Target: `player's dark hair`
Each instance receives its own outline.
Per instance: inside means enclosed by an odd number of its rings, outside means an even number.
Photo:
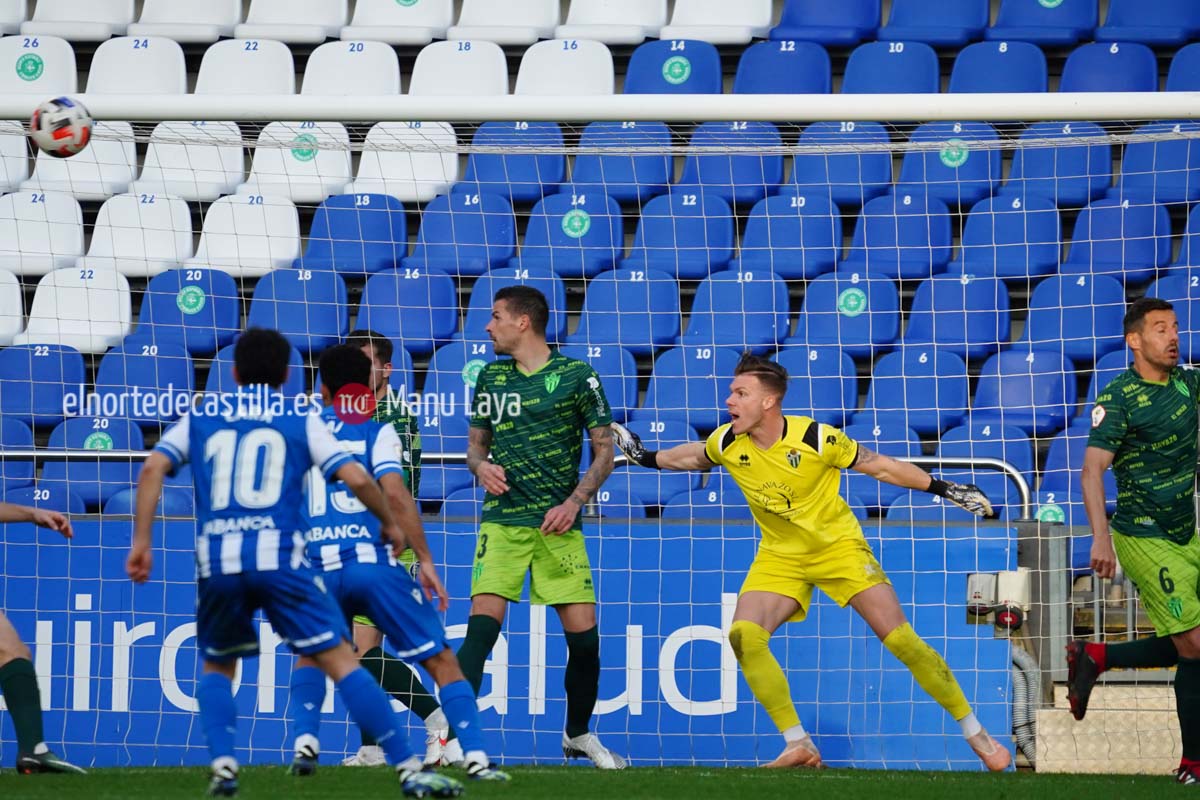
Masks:
[[[348,334],[345,344],[360,348],[370,345],[375,356],[383,364],[390,363],[393,355],[393,344],[389,338],[369,329],[356,329]]]
[[[1155,297],[1145,296],[1133,302],[1128,308],[1123,320],[1123,332],[1127,335],[1142,330],[1145,318],[1152,311],[1173,311],[1173,305],[1168,301]]]
[[[281,387],[287,377],[291,347],[285,337],[276,330],[256,327],[246,329],[237,340],[234,350],[234,362],[239,382],[244,386],[265,385],[275,388]]]
[[[544,336],[549,319],[549,312],[547,300],[542,292],[535,288],[523,285],[510,285],[497,291],[494,298],[496,302],[505,301],[510,311],[517,316],[525,315],[529,317],[531,326],[535,333]]]
[[[781,365],[768,359],[746,352],[741,357],[734,371],[734,376],[751,375],[758,379],[769,392],[781,398],[786,394],[789,377],[786,369]]]
[[[324,351],[319,360],[319,375],[321,383],[331,394],[335,394],[345,386],[354,383],[364,386],[369,386],[372,364],[372,360],[357,346],[347,343],[332,347]]]

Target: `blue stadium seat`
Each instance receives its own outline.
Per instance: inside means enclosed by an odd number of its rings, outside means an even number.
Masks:
[[[156,513],[157,516],[193,517],[195,512],[194,507],[194,493],[192,488],[168,485],[163,487]],[[103,506],[102,513],[106,515],[132,515],[135,509],[136,497],[136,489],[123,489],[110,496]]]
[[[942,434],[938,444],[937,455],[944,458],[993,458],[1008,462],[1020,472],[1032,489],[1034,482],[1035,458],[1033,442],[1021,429],[975,422],[951,429]],[[947,467],[937,469],[943,479],[963,483],[974,483],[984,490],[995,506],[1004,505],[1010,508],[1009,518],[1017,517],[1015,503],[1018,496],[1014,483],[1001,472],[987,469],[968,470]]]
[[[791,181],[783,187],[783,194],[828,194],[832,202],[843,208],[857,208],[890,189],[892,180],[892,154],[881,149],[867,152],[837,151],[839,147],[858,145],[888,145],[891,138],[882,124],[873,122],[827,122],[812,123],[800,135],[798,143],[801,147],[830,147],[834,152],[796,153]]]
[[[1106,135],[1098,125],[1088,122],[1039,122],[1028,127],[1019,137],[1022,142],[1055,138],[1069,139],[1094,138],[1095,144],[1066,144],[1054,147],[1040,146],[1020,146],[1015,149],[1009,177],[1001,190],[1001,194],[1022,196],[1039,195],[1049,198],[1060,206],[1077,208],[1102,195],[1111,183],[1112,163],[1112,149],[1110,144],[1103,140]]]
[[[734,348],[682,346],[668,349],[657,357],[642,406],[632,414],[633,421],[646,420],[664,421],[673,419],[685,421],[701,433],[709,433],[725,420],[725,401],[740,352]]]
[[[1002,343],[1007,343],[1010,331],[1008,291],[1002,282],[993,278],[976,278],[966,274],[959,276],[945,276],[924,281],[917,287],[902,344],[916,346],[928,345],[959,355],[968,360],[978,359],[997,351]]]
[[[0,349],[0,415],[17,419],[32,425],[45,425],[56,424],[64,419],[64,398],[69,394],[77,394],[85,381],[85,370],[82,355],[73,348],[60,345],[15,345]]]
[[[653,198],[643,206],[629,257],[619,263],[620,268],[664,271],[680,279],[698,280],[725,267],[733,254],[735,224],[729,205],[721,198],[711,194],[692,192],[684,190]]]
[[[917,41],[876,41],[860,45],[851,52],[844,71],[841,94],[908,93],[937,93],[940,89],[940,69],[936,53],[930,45]]]
[[[624,489],[605,483],[596,493],[593,498],[593,502],[597,515],[604,518],[627,519],[645,519],[647,515],[645,504],[636,496]]]
[[[1157,141],[1129,142],[1124,149],[1118,186],[1111,194],[1144,202],[1169,203],[1192,202],[1200,198],[1200,147],[1194,139],[1200,132],[1200,122],[1162,122],[1148,124],[1137,129],[1134,135],[1171,133],[1184,135],[1179,138]]]
[[[1033,495],[1034,518],[1044,523],[1059,522],[1066,526],[1087,528],[1089,524],[1081,494],[1058,491],[1037,491]],[[1070,544],[1072,570],[1075,577],[1082,573],[1090,572],[1089,552],[1093,537],[1089,534],[1072,536]],[[1049,535],[1065,535],[1065,533],[1053,532]]]
[[[710,480],[709,485],[703,488],[680,493],[670,498],[663,507],[661,516],[665,520],[687,520],[723,522],[730,521],[751,521],[752,517],[749,507],[740,491],[735,489],[731,492],[718,481]]]
[[[760,42],[747,47],[739,61],[733,85],[733,92],[743,94],[828,94],[832,86],[830,59],[824,48],[810,41],[789,41]]]
[[[728,346],[761,354],[769,348],[773,348],[787,336],[789,324],[789,299],[786,283],[773,273],[725,271],[708,276],[698,286],[691,310],[687,328],[680,338],[680,344]]]
[[[1026,92],[1033,93],[1048,91],[1048,73],[1045,55],[1037,45],[1022,41],[1005,41],[998,42],[978,42],[967,46],[961,50],[955,60],[950,78],[949,92],[956,93]]]
[[[473,151],[469,153],[463,182],[474,192],[502,195],[514,203],[531,203],[548,193],[554,193],[565,178],[566,160],[562,150],[562,131],[555,122],[498,122],[482,122],[472,140]],[[500,148],[511,149],[511,153],[487,152]],[[536,153],[530,149],[546,149]]]
[[[293,266],[316,270],[334,270],[338,272],[358,275],[394,268],[406,256],[408,239],[406,215],[402,201],[389,195],[360,193],[335,195],[324,200],[316,209],[303,255],[294,262]]]
[[[27,486],[34,482],[34,461],[14,459],[7,457],[0,459],[0,498],[9,491]],[[17,450],[29,450],[34,448],[34,436],[28,425],[17,419],[9,417],[0,417],[0,451],[8,453]]]
[[[89,509],[98,510],[108,498],[120,490],[132,488],[136,482],[140,464],[138,460],[124,461],[101,461],[74,460],[70,461],[46,461],[38,487],[46,487],[57,484],[80,498]],[[95,417],[75,417],[62,422],[51,433],[48,445],[50,449],[120,450],[143,450],[144,446],[142,432],[135,423],[127,419]]]
[[[457,289],[453,278],[441,270],[406,268],[371,275],[364,286],[356,325],[360,328],[367,328],[397,341],[414,356],[427,354],[452,337],[456,329],[459,315]]]
[[[654,470],[635,465],[629,465],[615,469],[605,485],[624,490],[648,505],[664,505],[670,498],[698,487],[701,477],[700,472],[673,472]],[[629,423],[629,429],[640,437],[647,448],[659,450],[698,440],[698,435],[692,427],[677,419],[642,418]]]
[[[923,192],[951,206],[969,206],[991,195],[1001,180],[1001,154],[998,137],[991,125],[981,122],[934,122],[921,125],[911,136],[910,142],[934,142],[945,143],[938,151],[907,151],[903,157],[899,180],[894,192],[898,195]]]
[[[765,122],[704,122],[697,127],[692,136],[681,176],[673,192],[698,191],[720,197],[732,205],[750,206],[778,188],[783,178],[782,141],[778,130],[773,124]],[[721,152],[706,152],[726,148],[764,148],[764,154],[725,154]]]
[[[1118,280],[1104,275],[1094,276],[1082,274],[1075,276],[1052,276],[1039,283],[1030,296],[1028,314],[1020,343],[1036,349],[1061,352],[1078,366],[1091,364],[1109,352],[1124,349],[1123,318],[1125,311],[1125,291]]]
[[[257,326],[276,329],[303,353],[319,353],[328,347],[339,343],[348,331],[349,313],[345,283],[338,273],[331,271],[316,271],[304,268],[275,270],[260,278],[254,289],[247,318],[247,327]]]
[[[627,349],[616,345],[566,345],[559,348],[563,355],[589,363],[598,374],[614,418],[618,421],[624,421],[632,410],[637,407],[638,398],[637,383],[637,370],[635,358]]]
[[[1182,360],[1186,363],[1195,361],[1200,355],[1200,269],[1193,268],[1185,271],[1176,271],[1156,280],[1147,289],[1147,296],[1157,297],[1172,302],[1179,326],[1179,351]],[[1123,349],[1123,341],[1114,350]]]
[[[425,207],[413,253],[400,262],[404,268],[441,271],[456,277],[476,276],[505,263],[515,254],[515,222],[509,202],[502,195],[467,193],[438,196]]]
[[[423,411],[422,417],[445,416],[457,416],[469,421],[471,400],[479,372],[488,363],[496,359],[491,340],[467,340],[459,338],[438,348],[433,354],[426,370],[422,396],[432,401],[436,399],[440,405],[436,408]]]
[[[87,507],[81,498],[68,490],[64,484],[55,482],[14,489],[4,494],[2,498],[4,502],[34,507],[69,514],[87,514]]]
[[[1061,249],[1061,221],[1056,207],[1050,199],[1037,195],[1015,196],[989,197],[975,204],[968,215],[962,232],[960,256],[948,266],[948,272],[1009,280],[1024,281],[1056,272],[1059,264]]]
[[[908,347],[882,356],[873,367],[871,381],[863,407],[852,419],[855,424],[873,424],[875,420],[887,421],[890,426],[898,424],[921,435],[934,435],[963,420],[968,404],[969,392],[967,367],[960,356],[940,348]]]
[[[167,270],[151,278],[142,299],[136,335],[158,341],[181,341],[191,354],[207,356],[231,342],[241,330],[241,296],[235,279],[227,271],[189,268]]]
[[[928,195],[915,193],[891,194],[869,201],[864,207],[856,225],[852,243],[846,258],[838,267],[839,271],[847,273],[859,272],[874,278],[924,279],[944,271],[950,255],[951,243],[951,218],[945,203]]]
[[[1073,366],[1060,352],[1032,350],[1022,346],[993,355],[983,364],[972,405],[971,421],[986,424],[1012,425],[1032,435],[1044,436],[1062,429],[1073,412],[1076,401],[1076,380]]]
[[[491,320],[495,294],[502,288],[515,285],[525,285],[539,290],[546,298],[551,313],[546,332],[548,341],[556,344],[566,333],[566,295],[564,283],[556,274],[548,270],[521,266],[507,266],[492,271],[478,278],[472,288],[466,312],[462,335],[466,339],[487,339],[488,335],[485,329]],[[457,317],[456,307],[453,315]]]
[[[834,269],[842,242],[842,228],[840,211],[825,196],[789,194],[764,198],[755,204],[749,215],[737,259],[730,262],[730,270],[756,273],[771,272],[786,280],[808,280]]]
[[[1110,0],[1105,24],[1096,29],[1095,38],[1098,42],[1139,42],[1149,45],[1164,46],[1183,45],[1200,33],[1200,6],[1190,0]]]
[[[1169,215],[1165,206],[1123,198],[1109,197],[1092,202],[1080,212],[1076,220],[1067,257],[1059,271],[1065,275],[1090,274],[1097,275],[1106,274],[1128,283],[1140,283],[1152,278],[1158,268],[1166,265],[1171,255],[1171,229]]]
[[[1200,91],[1200,41],[1182,47],[1175,53],[1170,65],[1165,87],[1165,91]]]
[[[623,253],[624,245],[621,210],[617,202],[603,193],[601,187],[590,186],[547,196],[538,201],[531,212],[519,256],[509,261],[510,266],[549,271],[565,278],[590,278],[607,269],[611,269]]]
[[[1147,45],[1124,42],[1111,44],[1095,42],[1081,45],[1072,52],[1064,65],[1059,88],[1059,92],[1152,92],[1158,90],[1158,65],[1153,52]]]
[[[1090,38],[1099,21],[1097,0],[1063,0],[1056,4],[1049,2],[1032,2],[1028,0],[1001,0],[1000,8],[994,25],[984,31],[984,38],[991,41],[1028,42],[1040,45],[1065,46]]]
[[[635,49],[630,57],[626,72],[623,92],[628,94],[722,94],[722,66],[717,48],[710,43],[697,40],[661,40],[644,42]]]
[[[788,370],[790,379],[783,402],[783,409],[786,414],[796,414],[811,417],[822,423],[841,426],[857,404],[857,375],[853,360],[848,354],[834,346],[794,346],[781,349],[772,359]]]
[[[1132,355],[1123,348],[1100,357],[1094,366],[1092,377],[1089,382],[1086,400],[1080,411],[1080,418],[1087,418],[1098,393],[1119,375],[1128,369],[1132,362]]]
[[[1090,419],[1081,418],[1052,438],[1046,457],[1042,480],[1039,488],[1040,492],[1060,492],[1078,495],[1082,495],[1080,476],[1091,428]],[[1114,507],[1117,495],[1115,476],[1112,469],[1104,471],[1103,479],[1106,499],[1110,507]]]
[[[671,141],[671,133],[663,122],[592,122],[585,127],[579,141],[580,154],[575,157],[572,181],[578,191],[600,191],[621,203],[640,202],[653,195],[665,192],[673,170],[671,159],[665,152]],[[601,149],[614,149],[612,156],[593,151]]]
[[[845,434],[863,446],[875,452],[901,459],[910,458],[921,454],[921,443],[915,432],[894,420],[881,420],[875,423],[847,425],[844,429]],[[879,481],[873,477],[851,470],[843,472],[844,479],[843,492],[858,498],[870,509],[886,509],[904,490],[899,487]]]
[[[469,418],[464,409],[456,406],[453,414],[442,415],[423,410],[420,416],[420,433],[423,453],[466,453],[468,440]],[[418,492],[420,499],[435,502],[443,500],[458,491],[475,485],[474,477],[464,464],[441,464],[427,463],[422,466],[421,480]],[[427,388],[425,396],[430,396]]]
[[[458,517],[477,520],[481,514],[484,495],[482,488],[474,487],[467,487],[453,492],[445,498],[440,514],[443,518]]]
[[[896,285],[891,279],[873,279],[858,273],[839,273],[819,276],[807,285],[795,333],[784,344],[836,345],[856,360],[869,359],[876,353],[890,348],[900,334],[900,296]]]
[[[1200,267],[1200,209],[1200,205],[1192,208],[1186,223],[1185,230],[1178,256],[1171,265],[1171,270]]]
[[[672,275],[658,270],[621,269],[602,273],[588,282],[577,330],[566,338],[569,343],[581,345],[617,344],[638,356],[651,355],[656,347],[675,343],[680,333],[680,300],[678,284]]]
[[[836,3],[830,3],[823,0],[785,0],[779,25],[770,31],[771,40],[806,40],[832,46],[852,46],[865,39],[873,39],[881,20],[880,0],[846,0]]]
[[[235,393],[239,387],[232,374],[234,358],[234,345],[230,344],[218,351],[214,357],[206,382],[205,391],[219,393]],[[293,346],[290,350],[288,365],[289,369],[287,377],[281,391],[288,396],[298,395],[306,391],[307,377],[308,371],[298,350]]]
[[[888,23],[879,29],[880,40],[925,42],[934,46],[960,47],[973,40],[981,38],[990,18],[990,0],[893,0]]]
[[[194,371],[191,357],[182,344],[131,337],[109,351],[100,359],[95,378],[95,388],[103,408],[117,408],[114,419],[134,420],[143,427],[153,429],[172,422],[190,400],[194,390]],[[154,406],[146,406],[142,400],[135,404],[130,393],[135,391],[155,396]]]

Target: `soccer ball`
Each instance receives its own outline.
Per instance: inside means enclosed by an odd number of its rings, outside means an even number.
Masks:
[[[57,158],[64,158],[77,154],[86,147],[90,139],[93,121],[87,109],[79,102],[66,97],[61,97],[44,102],[36,108],[30,121],[29,135],[39,149]]]

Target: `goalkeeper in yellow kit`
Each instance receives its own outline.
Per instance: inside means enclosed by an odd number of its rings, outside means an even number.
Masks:
[[[901,487],[928,491],[981,516],[992,513],[988,499],[977,487],[940,481],[912,464],[872,452],[837,429],[802,416],[784,416],[781,406],[789,376],[781,365],[747,353],[739,362],[726,404],[732,421],[716,429],[704,443],[692,442],[661,451],[646,451],[637,436],[614,422],[615,440],[630,460],[648,468],[685,471],[725,466],[745,495],[763,540],[742,586],[729,633],[730,643],[750,688],[786,739],[785,749],[770,767],[820,767],[821,757],[812,739],[802,726],[790,696],[787,678],[768,646],[770,636],[783,622],[804,620],[815,586],[841,606],[850,605],[868,624],[890,652],[909,668],[919,685],[958,721],[971,747],[991,771],[1005,770],[1012,757],[980,724],[943,658],[923,641],[908,623],[896,594],[865,539],[858,522],[838,492],[841,469],[849,468]]]

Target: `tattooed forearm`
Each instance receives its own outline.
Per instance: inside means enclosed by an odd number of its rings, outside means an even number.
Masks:
[[[614,445],[610,428],[606,426],[589,429],[593,456],[592,463],[569,498],[581,506],[585,505],[598,490],[612,472],[614,460]]]
[[[479,465],[487,461],[492,441],[492,432],[487,429],[472,427],[469,431],[467,458],[467,465],[472,474],[476,473]]]

